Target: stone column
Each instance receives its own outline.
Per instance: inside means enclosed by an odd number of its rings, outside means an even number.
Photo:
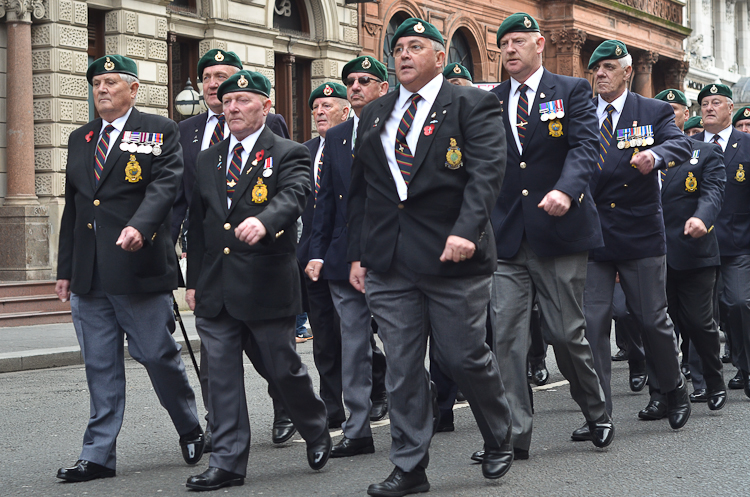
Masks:
[[[738,54],[737,52],[738,72],[742,75],[747,75],[750,71],[750,6],[747,0],[738,0],[736,4],[736,12],[737,20],[736,24],[739,28],[737,35],[738,42],[737,46]]]
[[[18,0],[7,2],[3,0],[0,4],[0,17],[4,12],[7,5],[7,28],[8,38],[7,61],[7,195],[0,210],[0,271],[0,281],[16,281],[50,279],[52,275],[49,259],[49,215],[47,206],[41,206],[35,193],[33,96],[30,90],[32,78],[31,55],[31,15],[38,19],[44,16],[44,8],[41,0]]]
[[[587,33],[580,29],[564,28],[553,33],[550,38],[552,43],[557,47],[557,73],[564,75],[578,77],[584,77],[580,54],[581,48],[585,42],[587,37]]]
[[[687,61],[671,61],[666,72],[665,83],[668,88],[674,88],[683,91],[686,77],[690,67],[690,63]]]
[[[658,53],[650,51],[645,51],[634,58],[634,73],[633,78],[632,91],[648,98],[653,98],[654,94],[652,78],[652,72],[653,66],[657,61],[659,57]]]
[[[281,57],[284,65],[283,70],[284,81],[283,86],[286,90],[283,95],[277,96],[285,100],[285,107],[288,112],[288,116],[285,116],[287,123],[290,136],[294,137],[294,129],[295,125],[293,108],[294,109],[293,87],[292,66],[295,62],[295,55],[288,54]]]

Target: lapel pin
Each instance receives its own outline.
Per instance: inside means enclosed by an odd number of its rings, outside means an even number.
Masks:
[[[436,116],[436,112],[433,112],[431,116],[431,118],[435,118]]]
[[[91,140],[94,134],[94,131],[90,131],[85,137],[85,138],[87,142],[91,142]]]
[[[444,110],[442,112],[444,116],[447,112],[447,110]]]
[[[343,141],[343,145],[346,145],[347,141],[345,138]]]
[[[541,92],[543,93],[540,93],[540,98],[546,98],[546,97],[545,93]]]
[[[736,142],[731,146],[736,149],[738,145]]]

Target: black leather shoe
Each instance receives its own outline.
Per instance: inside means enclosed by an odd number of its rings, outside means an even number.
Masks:
[[[638,417],[643,420],[659,420],[664,418],[667,414],[667,406],[665,402],[657,400],[650,400],[647,406],[638,413]]]
[[[710,410],[719,410],[723,408],[726,402],[727,398],[727,394],[726,390],[721,390],[708,394],[707,399],[708,406]]]
[[[595,421],[589,422],[589,429],[591,436],[592,443],[599,448],[604,448],[611,444],[614,438],[615,430],[612,420],[609,415],[605,413],[601,418]]]
[[[689,419],[691,412],[691,406],[688,395],[686,382],[686,378],[682,375],[680,384],[672,391],[667,394],[668,416],[670,426],[674,429],[679,429],[683,427]]]
[[[729,389],[743,389],[745,385],[741,370],[738,370],[735,376],[731,379],[729,381],[727,385]]]
[[[531,365],[532,375],[532,381],[535,385],[540,386],[544,385],[548,382],[549,378],[549,373],[544,360],[542,362],[535,365]]]
[[[482,472],[484,477],[488,479],[498,479],[505,475],[509,470],[513,461],[513,452],[508,446],[507,449],[486,449],[482,459]]]
[[[296,429],[287,413],[282,409],[280,409],[274,413],[274,419],[272,427],[272,442],[276,444],[280,444],[287,441],[296,433]]]
[[[209,467],[206,471],[198,475],[189,477],[186,484],[187,488],[201,491],[214,490],[225,487],[232,486],[243,486],[245,478],[241,475],[233,473],[214,467]]]
[[[106,478],[115,477],[116,473],[114,469],[110,469],[92,462],[84,460],[78,460],[74,466],[69,468],[60,468],[57,473],[57,478],[65,480],[69,482],[83,482],[101,478]]]
[[[615,355],[611,356],[611,360],[617,362],[621,361],[625,361],[628,359],[628,355],[626,351],[622,349],[619,349],[617,353]]]
[[[471,460],[480,463],[482,462],[485,450],[481,450],[474,452],[470,457]]]
[[[329,459],[332,449],[332,441],[329,433],[325,430],[323,437],[316,442],[307,444],[307,457],[309,465],[313,470],[319,470],[323,468]]]
[[[454,421],[453,411],[451,410],[445,412],[441,412],[436,432],[452,432],[455,430]]]
[[[571,436],[571,441],[591,441],[592,437],[590,427],[588,422],[585,422],[582,426],[574,431]]]
[[[686,381],[691,379],[691,373],[689,365],[687,363],[683,363],[682,365],[681,363],[681,372],[685,377]]]
[[[425,492],[429,491],[430,487],[424,468],[419,466],[413,471],[409,472],[405,472],[396,466],[391,474],[381,483],[369,485],[367,494],[375,497],[400,497],[405,495]]]
[[[516,448],[514,446],[513,450],[514,460],[529,460],[529,451],[524,449]],[[482,462],[485,452],[484,450],[480,450],[475,452],[470,456],[471,460],[480,463]]]
[[[204,454],[212,452],[212,433],[210,429],[210,425],[207,425],[205,430],[204,431]]]
[[[750,373],[745,371],[740,370],[741,373],[743,378],[744,386],[744,392],[747,397],[750,398]]]
[[[354,439],[350,439],[345,437],[332,447],[330,457],[333,458],[348,457],[363,454],[370,454],[375,452],[372,436]]]
[[[648,375],[644,373],[634,373],[636,374],[631,373],[629,379],[629,386],[631,391],[635,392],[639,392],[643,390],[647,383],[648,379]]]
[[[205,439],[203,431],[199,424],[197,428],[185,435],[180,436],[179,442],[184,460],[188,465],[194,465],[200,461],[204,452],[205,444]]]
[[[463,402],[467,402],[467,400],[463,393],[459,390],[457,390],[456,395],[456,402],[460,403]]]
[[[724,353],[721,357],[721,362],[725,364],[727,364],[731,362],[731,355],[727,347],[725,347],[724,352]]]
[[[369,417],[370,421],[378,421],[383,419],[387,416],[388,410],[388,405],[387,392],[383,392],[372,397],[372,405]]]
[[[706,389],[696,389],[693,393],[689,395],[690,403],[704,403],[708,401],[708,397]]]

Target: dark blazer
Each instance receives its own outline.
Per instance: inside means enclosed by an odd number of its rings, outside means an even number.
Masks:
[[[186,214],[192,195],[193,186],[195,182],[195,167],[196,159],[201,149],[208,113],[204,113],[194,116],[179,123],[181,137],[180,141],[183,150],[184,170],[183,178],[174,207],[171,230],[172,240],[176,243],[180,233],[180,229]],[[287,125],[282,115],[268,113],[265,124],[277,135],[288,139],[289,135]]]
[[[545,69],[530,114],[523,154],[519,155],[508,116],[510,79],[492,90],[502,104],[505,134],[508,139],[508,165],[501,192],[492,211],[492,221],[499,259],[510,259],[517,254],[524,234],[535,253],[543,258],[586,251],[603,245],[599,218],[588,186],[595,169],[598,146],[598,124],[595,108],[590,100],[591,86],[585,79],[555,75]],[[559,190],[570,196],[572,201],[569,211],[562,217],[551,216],[537,206],[544,196],[552,190]],[[540,121],[539,104],[562,99],[566,115],[559,122],[562,126],[562,135],[558,136],[550,131],[550,122]]]
[[[312,192],[301,216],[303,225],[297,249],[297,257],[301,266],[304,269],[311,258],[309,254],[310,250],[310,242],[314,212],[316,202]],[[316,137],[307,141],[303,145],[307,147],[310,158],[309,179],[312,189],[315,181],[314,170],[314,162],[321,139],[320,137]]]
[[[123,152],[119,149],[123,133],[112,143],[98,186],[94,176],[94,156],[102,123],[102,119],[96,119],[73,132],[68,139],[68,161],[66,173],[65,209],[61,220],[57,278],[71,280],[71,291],[78,294],[86,294],[90,292],[95,262],[104,292],[117,295],[172,291],[177,285],[177,266],[169,231],[171,210],[182,176],[182,156],[177,125],[171,120],[155,115],[143,113],[134,108],[122,131],[163,133],[162,153],[158,155]],[[144,246],[136,252],[125,251],[115,244],[125,226],[135,227],[144,236]],[[142,179],[132,182],[126,180],[126,166],[133,161],[137,161]],[[85,139],[91,133],[90,142]]]
[[[729,141],[723,155],[727,180],[725,189],[723,206],[715,222],[715,229],[721,256],[734,256],[750,254],[750,172],[750,136],[733,128]],[[694,139],[702,142],[704,138],[704,132],[693,136]]]
[[[597,261],[629,260],[664,255],[667,251],[659,188],[659,172],[655,170],[645,176],[630,164],[634,149],[618,149],[615,142],[611,144],[601,171],[597,168],[593,177],[591,190],[599,213],[605,247],[592,250],[590,257]],[[655,145],[638,147],[641,151],[650,149],[664,160],[660,167],[666,169],[670,163],[681,164],[689,160],[691,153],[690,141],[674,123],[674,111],[670,105],[662,101],[643,97],[629,91],[614,134],[619,129],[632,128],[635,121],[637,126],[653,125]]]
[[[303,209],[310,191],[309,174],[309,155],[303,146],[279,137],[266,128],[260,134],[248,162],[260,151],[264,150],[264,158],[273,158],[273,174],[269,177],[261,176],[264,160],[255,165],[247,164],[236,187],[231,208],[227,209],[226,184],[226,162],[228,158],[229,138],[198,154],[196,166],[196,182],[189,214],[190,219],[187,288],[196,289],[196,316],[211,318],[217,316],[224,307],[233,318],[244,321],[273,319],[297,315],[302,312],[299,268],[296,259],[296,221]],[[267,229],[267,235],[258,243],[251,246],[236,239],[234,229],[248,217],[257,217]],[[252,193],[260,178],[267,189],[267,199],[261,203],[254,203]]]
[[[348,203],[348,261],[360,261],[364,267],[381,272],[387,271],[391,266],[394,254],[398,250],[400,260],[416,273],[459,277],[491,274],[496,268],[497,256],[490,218],[490,211],[500,191],[505,170],[506,146],[500,105],[496,97],[476,88],[456,86],[444,81],[425,123],[437,120],[433,132],[427,136],[421,131],[414,159],[407,200],[401,202],[379,137],[398,97],[398,90],[380,98],[364,107],[359,124]],[[439,261],[448,235],[456,235],[476,243],[476,252],[471,259],[457,263]],[[454,171],[446,167],[446,155],[451,146],[451,138],[463,154],[463,165]]]
[[[322,277],[329,280],[349,280],[349,271],[347,256],[348,237],[346,224],[347,214],[346,205],[351,177],[352,156],[351,139],[355,120],[351,119],[328,130],[326,136],[320,178],[320,188],[315,204],[310,245],[310,259],[324,259]]]
[[[661,191],[667,246],[667,264],[674,269],[683,270],[720,265],[719,248],[714,225],[723,203],[726,174],[719,147],[691,140],[692,150],[698,150],[699,156],[695,165],[689,161],[660,172],[663,177]],[[704,237],[694,238],[684,234],[685,223],[691,216],[701,219],[709,231]]]

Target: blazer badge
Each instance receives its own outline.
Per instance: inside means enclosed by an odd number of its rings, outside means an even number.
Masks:
[[[691,193],[696,191],[698,185],[697,180],[694,176],[692,172],[689,172],[685,182],[686,191]]]
[[[126,175],[125,180],[131,183],[136,183],[142,180],[141,169],[139,162],[136,159],[135,155],[131,154],[130,159],[126,166],[125,171]]]
[[[451,170],[455,170],[459,168],[463,165],[462,160],[462,153],[457,146],[457,142],[454,137],[450,139],[450,145],[451,145],[448,149],[446,156],[446,161],[445,166]]]
[[[556,138],[563,135],[563,125],[558,119],[554,119],[549,121],[548,127],[549,131],[549,135]]]
[[[745,172],[742,164],[739,164],[738,169],[736,172],[735,176],[735,180],[739,182],[744,182],[746,178],[745,176]]]
[[[257,182],[252,191],[252,201],[257,204],[265,203],[268,199],[267,195],[268,193],[267,186],[263,183],[263,179],[260,177],[258,177]]]

